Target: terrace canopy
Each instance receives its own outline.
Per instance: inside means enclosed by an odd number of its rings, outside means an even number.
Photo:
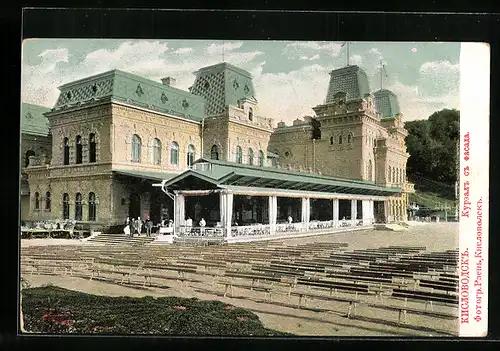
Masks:
[[[165,179],[157,185],[174,200],[174,223],[176,234],[185,235],[192,232],[209,231],[224,236],[240,235],[240,232],[272,234],[278,231],[308,231],[317,226],[323,228],[328,227],[372,225],[376,221],[385,221],[386,216],[384,203],[391,197],[401,194],[401,188],[382,187],[369,182],[327,176],[302,172],[293,172],[271,167],[263,167],[226,162],[217,160],[200,159],[195,161],[191,169],[169,179]],[[195,229],[202,218],[207,227]]]

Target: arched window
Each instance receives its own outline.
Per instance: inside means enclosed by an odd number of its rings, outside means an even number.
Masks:
[[[249,156],[249,164],[252,165],[254,164],[254,153],[253,149],[249,148],[248,152]]]
[[[64,193],[63,196],[63,219],[69,219],[69,197],[68,193]]]
[[[95,193],[91,192],[89,193],[88,206],[88,221],[95,221],[96,219],[96,200]]]
[[[191,143],[188,147],[187,156],[187,166],[190,167],[192,166],[195,159],[195,148]]]
[[[80,221],[82,220],[82,197],[81,193],[77,193],[75,199],[75,220]]]
[[[368,163],[368,180],[373,181],[373,169],[372,160],[369,160]]]
[[[32,150],[28,150],[25,155],[25,167],[28,167],[29,163],[29,157],[34,156],[35,156],[35,152]]]
[[[343,139],[341,134],[340,136],[339,134],[339,144],[342,144]]]
[[[132,156],[132,162],[141,162],[141,150],[142,142],[140,137],[136,134],[134,134],[132,138],[132,153],[131,158]]]
[[[37,210],[39,209],[40,205],[40,197],[38,192],[35,192],[34,197],[34,201],[35,201],[34,205],[34,209]]]
[[[333,145],[334,143],[334,136],[330,136],[330,145]]]
[[[353,135],[354,134],[350,133],[348,135],[347,141],[348,143],[352,143],[353,139]]]
[[[211,159],[215,160],[219,160],[219,154],[218,147],[215,145],[213,145],[211,149]]]
[[[63,154],[63,164],[65,165],[69,165],[69,140],[66,136],[64,139],[64,144],[63,149],[64,147]]]
[[[92,163],[96,162],[96,145],[95,134],[93,133],[92,132],[89,136],[89,162]]]
[[[249,120],[252,121],[253,121],[253,110],[250,106],[249,110],[248,115]]]
[[[237,146],[236,149],[236,162],[241,164],[242,162],[242,148],[239,146]]]
[[[264,152],[261,150],[259,150],[259,166],[262,166],[260,167],[264,166]]]
[[[50,213],[51,209],[51,194],[50,192],[46,192],[45,197],[45,211],[49,211]]]
[[[82,142],[81,137],[79,134],[76,138],[76,164],[81,164],[82,162]]]
[[[178,144],[174,141],[171,146],[171,157],[170,161],[172,165],[178,165],[179,161],[179,148]]]
[[[161,163],[161,142],[158,138],[154,138],[152,142],[152,163],[155,165],[160,165]]]

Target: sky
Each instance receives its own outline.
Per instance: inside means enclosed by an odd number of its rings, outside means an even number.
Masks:
[[[347,46],[340,42],[256,41],[160,40],[84,39],[31,39],[23,41],[22,54],[22,101],[51,108],[55,104],[59,94],[58,86],[79,79],[114,69],[119,69],[160,82],[161,78],[169,76],[176,79],[176,87],[186,90],[194,83],[194,72],[200,68],[225,61],[248,71],[252,74],[258,105],[257,113],[262,116],[273,118],[275,122],[283,121],[289,124],[295,119],[315,114],[311,108],[325,101],[331,71],[347,64]],[[349,63],[359,65],[369,76],[371,92],[381,88],[380,70],[381,62],[385,65],[382,87],[393,91],[398,97],[404,120],[426,119],[434,112],[446,108],[459,108],[460,43],[360,42],[349,42]]]

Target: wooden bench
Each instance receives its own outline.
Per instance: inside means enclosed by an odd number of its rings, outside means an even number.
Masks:
[[[298,308],[302,308],[302,302],[304,299],[304,307],[306,303],[306,298],[313,299],[323,300],[328,301],[345,302],[349,303],[347,314],[347,318],[350,318],[352,314],[356,312],[356,306],[362,301],[356,298],[351,298],[335,297],[316,294],[301,292],[291,292],[291,296],[298,296],[298,302],[297,304]]]
[[[258,291],[263,292],[265,293],[265,297],[266,299],[269,294],[269,300],[272,300],[271,293],[272,287],[270,286],[265,285],[261,284],[253,284],[255,283],[250,284],[240,283],[241,282],[235,283],[232,279],[230,280],[219,280],[217,283],[225,286],[224,297],[226,297],[229,289],[231,292],[231,297],[234,297],[234,287],[246,289],[253,291]]]
[[[332,292],[337,292],[337,290],[346,291],[346,292],[355,293],[357,298],[359,293],[370,294],[368,286],[369,285],[363,284],[337,282],[315,279],[310,279],[298,278],[297,285],[302,285],[310,287],[321,288],[329,289],[331,297]]]
[[[448,283],[440,281],[431,280],[427,280],[421,279],[423,280],[417,280],[418,284],[418,286],[423,287],[431,288],[437,290],[442,290],[448,292],[458,292],[458,282],[452,283]]]
[[[405,304],[408,299],[422,301],[425,303],[425,309],[427,309],[427,305],[430,305],[431,310],[434,302],[444,303],[442,304],[457,306],[459,301],[458,300],[458,296],[452,296],[448,294],[436,293],[423,291],[402,289],[393,289],[392,297],[401,298],[405,298]]]

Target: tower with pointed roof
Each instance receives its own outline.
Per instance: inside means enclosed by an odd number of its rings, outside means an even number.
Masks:
[[[258,115],[258,104],[251,74],[240,68],[225,62],[202,68],[195,72],[196,77],[193,85],[190,89],[192,94],[203,97],[205,104],[205,119],[203,125],[203,156],[209,158],[217,157],[222,160],[237,162],[258,164],[267,163],[267,150],[269,137],[272,131],[272,120]]]

